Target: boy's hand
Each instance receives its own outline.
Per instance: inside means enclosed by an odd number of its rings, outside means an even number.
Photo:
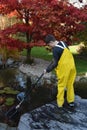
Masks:
[[[43,73],[46,74],[47,72],[45,68]]]

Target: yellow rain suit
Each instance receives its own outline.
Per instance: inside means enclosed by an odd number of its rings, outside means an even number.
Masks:
[[[64,49],[64,50],[60,58],[57,66],[56,69],[55,69],[58,80],[58,84],[57,88],[58,87],[57,102],[58,106],[61,107],[64,103],[64,97],[65,89],[67,89],[67,101],[68,103],[73,102],[74,102],[74,95],[75,97],[74,92],[74,88],[73,84],[76,76],[76,70],[74,60],[72,55],[68,48],[67,49],[62,41],[63,47],[59,45],[55,45],[57,46]]]

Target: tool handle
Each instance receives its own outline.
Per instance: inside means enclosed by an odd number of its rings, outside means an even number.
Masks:
[[[33,85],[35,86],[43,76],[45,74],[43,73],[42,73],[35,83]]]
[[[35,83],[31,85],[31,87],[27,92],[24,97],[16,107],[16,109],[19,108],[26,98],[32,91],[41,78],[43,77],[44,73],[42,73]]]
[[[33,89],[37,84],[43,76],[44,75],[44,71],[33,85],[32,83],[30,90],[29,88],[29,92],[28,90],[26,94],[24,97],[16,107],[16,109],[19,108],[26,98],[31,92]],[[53,62],[53,61],[48,65],[49,67]]]

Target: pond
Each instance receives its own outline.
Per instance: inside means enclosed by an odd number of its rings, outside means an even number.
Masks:
[[[0,118],[1,123],[2,122],[4,121],[4,117],[3,114],[4,113],[9,110],[9,108],[16,104],[19,100],[18,101],[18,96],[16,96],[20,93],[25,91],[26,87],[26,76],[21,73],[16,69],[10,68],[11,69],[7,68],[9,69],[4,69],[0,70],[0,116],[3,117],[3,118]]]
[[[7,114],[9,110],[14,106],[15,106],[20,103],[23,99],[28,90],[30,91],[31,87],[33,83],[31,83],[31,78],[22,73],[16,68],[6,68],[8,69],[4,69],[0,70],[0,122],[4,122],[9,123],[9,121],[6,117],[5,119],[6,112]],[[19,116],[17,114],[17,118],[14,118],[14,122],[10,122],[10,125],[17,125],[18,121],[20,117],[20,114],[22,114],[28,111],[35,109],[35,108],[40,106],[52,100],[49,95],[50,95],[50,91],[49,91],[50,89],[45,87],[41,87],[39,88],[35,88],[32,92],[28,94],[26,99],[25,100],[25,101],[21,107],[20,113]]]
[[[75,94],[80,96],[82,98],[87,99],[87,77],[82,76],[78,82],[77,80],[74,84],[75,90]]]
[[[8,123],[9,125],[13,126],[17,126],[18,123],[21,115],[22,114],[28,111],[28,112],[47,103],[56,99],[56,95],[57,91],[54,92],[52,96],[52,92],[54,90],[50,88],[52,88],[52,83],[48,88],[47,84],[43,84],[45,85],[39,87],[35,87],[35,89],[34,89],[29,93],[28,94],[20,108],[19,114],[18,112],[17,115],[12,118],[14,119],[9,120],[5,115],[10,109],[18,105],[23,99],[25,95],[26,93],[27,95],[28,89],[30,92],[33,83],[31,81],[31,77],[27,76],[27,75],[22,73],[16,68],[6,68],[8,69],[4,69],[0,70],[0,122]],[[75,82],[75,93],[83,98],[87,98],[87,82],[84,82],[84,84],[81,80],[81,82]]]

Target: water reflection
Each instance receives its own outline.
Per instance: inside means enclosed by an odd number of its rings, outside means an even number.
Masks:
[[[20,87],[25,88],[26,88],[26,75],[25,75],[20,72],[19,74],[19,71],[16,75],[16,82],[18,82]]]
[[[18,86],[18,88],[21,87],[25,88],[26,86],[26,76],[20,72],[19,73],[18,69],[9,68],[11,69],[6,69],[0,70],[0,84],[4,86],[0,86],[0,88],[9,86],[15,88],[13,89],[17,89]]]
[[[0,106],[1,104],[0,108],[0,110],[3,105],[4,105],[4,106],[8,104],[8,106],[13,105],[18,99],[19,101],[24,97],[24,93],[26,89],[26,75],[25,75],[18,70],[19,69],[13,68],[8,68],[0,70]]]
[[[0,86],[0,87],[4,87],[10,83],[10,82],[14,82],[15,76],[17,72],[15,71],[17,70],[11,69],[2,69],[4,70],[0,70],[0,83],[4,85],[2,86]]]
[[[9,68],[7,69],[8,68],[0,70],[0,92],[3,92],[1,93],[0,94],[0,102],[1,100],[0,107],[0,111],[1,109],[5,112],[9,110],[8,106],[6,105],[12,104],[14,100],[12,99],[15,99],[16,103],[16,104],[22,100],[27,91],[27,90],[31,89],[32,84],[31,79],[31,77],[27,76],[19,71],[18,68]],[[53,84],[47,86],[47,82],[46,83],[45,81],[41,87],[39,83],[39,87],[36,87],[34,91],[33,91],[27,95],[27,99],[25,103],[24,101],[25,105],[24,103],[21,108],[22,108],[22,110],[21,114],[27,112],[25,111],[30,111],[49,102],[53,100],[55,100],[56,96],[56,89],[54,93],[54,88]],[[84,98],[84,97],[87,98],[87,82],[85,83],[83,83],[82,81],[78,83],[75,83],[75,93],[80,96]],[[19,92],[14,95],[13,90],[12,92],[11,87],[14,91],[18,90]],[[10,94],[7,93],[7,96],[5,92],[11,91],[10,92]],[[34,80],[33,81],[34,84],[36,79]],[[0,119],[2,122],[2,118],[1,118]],[[0,116],[0,117],[2,117],[2,115]]]

